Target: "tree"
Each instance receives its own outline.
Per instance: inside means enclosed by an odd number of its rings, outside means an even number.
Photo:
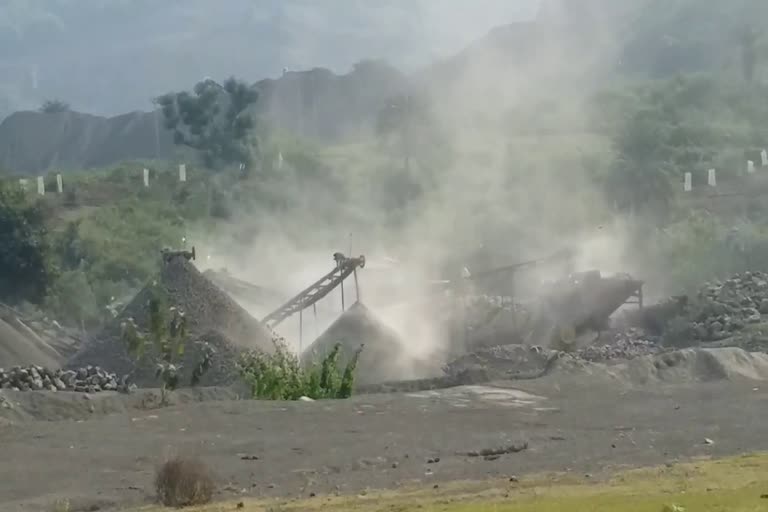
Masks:
[[[38,304],[45,295],[54,277],[54,273],[49,261],[49,250],[43,212],[37,205],[27,204],[21,191],[14,191],[0,185],[0,300],[13,302],[25,300]]]
[[[70,111],[70,107],[68,103],[60,100],[46,100],[40,108],[40,112],[47,113],[57,113],[66,112]]]
[[[169,93],[159,97],[155,100],[163,112],[166,128],[173,131],[175,144],[185,145],[198,151],[201,155],[205,164],[213,168],[228,164],[239,163],[249,163],[252,157],[253,144],[252,137],[255,127],[255,122],[250,110],[258,98],[258,92],[254,87],[230,77],[223,86],[209,79],[196,84],[192,92]]]
[[[376,127],[378,135],[384,138],[395,136],[399,139],[405,171],[409,171],[414,146],[413,139],[419,126],[428,123],[428,110],[424,102],[410,95],[399,95],[389,100],[379,112]]]
[[[148,332],[142,332],[132,318],[122,323],[122,338],[130,355],[139,363],[149,360],[155,364],[155,378],[161,381],[161,400],[163,404],[167,403],[168,392],[176,389],[180,384],[182,365],[181,360],[184,356],[188,340],[186,315],[176,307],[169,308],[166,315],[164,302],[157,297],[152,297],[148,302],[149,323]],[[199,360],[195,364],[191,374],[190,385],[194,386],[198,384],[205,373],[210,369],[215,351],[208,343],[202,343]]]
[[[757,63],[758,32],[750,25],[748,25],[742,30],[740,43],[742,56],[741,55],[742,72],[744,79],[748,82],[753,82]]]
[[[653,111],[641,111],[631,118],[617,135],[614,142],[617,157],[606,183],[609,200],[617,204],[620,208],[636,212],[652,205],[666,207],[673,194],[672,182],[670,176],[673,171],[670,165],[670,155],[668,140],[670,128],[663,120],[658,120]]]

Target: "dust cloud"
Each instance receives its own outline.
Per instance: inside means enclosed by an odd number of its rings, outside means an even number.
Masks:
[[[421,162],[419,148],[415,148],[407,170],[422,180],[422,196],[408,207],[406,220],[393,228],[371,213],[377,190],[347,190],[348,211],[365,211],[368,216],[332,225],[316,225],[302,213],[302,229],[312,236],[296,237],[279,228],[292,223],[290,217],[284,217],[250,241],[237,240],[239,226],[230,233],[196,237],[203,257],[197,265],[216,269],[225,268],[237,277],[280,292],[285,298],[293,296],[333,268],[332,253],[339,252],[365,255],[369,264],[359,272],[361,301],[403,338],[403,374],[409,374],[408,359],[432,358],[438,366],[447,351],[451,308],[434,281],[458,278],[463,267],[478,271],[544,257],[567,248],[574,252],[576,271],[598,269],[606,273],[634,272],[626,227],[606,202],[595,177],[596,167],[611,159],[610,147],[594,162],[585,158],[582,146],[593,142],[588,126],[592,107],[588,99],[603,84],[605,74],[598,63],[606,61],[607,44],[618,29],[599,16],[569,19],[570,9],[548,10],[543,6],[537,19],[493,30],[488,37],[451,61],[441,61],[413,75],[413,91],[405,91],[428,101],[430,122],[418,126],[410,135],[419,141],[423,130],[438,134],[442,145],[438,169]],[[297,351],[304,348],[342,313],[341,294],[337,289],[317,306],[316,317],[311,308],[304,312],[301,336],[297,317],[290,318],[277,329]],[[244,304],[258,319],[280,304]],[[537,282],[562,277],[544,266],[532,272]],[[345,281],[346,307],[355,300],[353,279]]]

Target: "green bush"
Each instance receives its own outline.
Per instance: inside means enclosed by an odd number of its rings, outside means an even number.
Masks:
[[[251,391],[253,399],[278,400],[297,400],[303,396],[315,399],[340,399],[349,398],[352,394],[356,369],[362,346],[355,353],[343,370],[337,366],[341,345],[337,344],[323,360],[305,368],[300,363],[298,357],[289,350],[282,339],[274,339],[275,353],[251,352],[243,355],[239,363],[240,376],[251,386]]]

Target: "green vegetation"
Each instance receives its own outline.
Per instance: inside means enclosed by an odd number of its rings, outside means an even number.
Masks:
[[[652,9],[628,8],[634,21],[621,46],[623,69],[596,89],[568,97],[542,94],[487,115],[466,110],[462,102],[448,105],[428,90],[378,98],[378,116],[363,130],[337,144],[324,145],[284,133],[251,116],[261,107],[255,90],[236,80],[199,82],[190,92],[171,93],[158,99],[168,125],[177,133],[177,141],[201,157],[202,163],[187,160],[187,183],[178,182],[177,162],[129,162],[105,169],[65,175],[65,194],[21,195],[9,181],[4,188],[0,224],[4,234],[0,288],[3,301],[31,301],[64,324],[97,328],[158,270],[157,252],[164,246],[176,248],[199,233],[218,235],[215,243],[245,251],[275,235],[285,243],[309,249],[328,243],[329,233],[353,233],[363,244],[409,248],[420,243],[434,255],[470,253],[479,246],[507,262],[538,256],[592,231],[617,223],[612,247],[600,251],[612,253],[624,269],[644,277],[657,295],[685,292],[705,281],[748,268],[768,271],[768,213],[763,196],[768,190],[759,152],[768,146],[768,87],[764,82],[766,37],[749,22],[767,13],[762,2],[739,1],[739,9],[724,8],[721,3],[675,0],[662,9],[656,0]],[[716,168],[720,197],[711,198],[705,177],[709,168]],[[692,172],[694,192],[682,192],[683,175]],[[150,188],[142,187],[141,168],[150,169]],[[747,159],[759,167],[754,175],[746,175]],[[20,265],[22,251],[30,251],[29,265]],[[54,176],[47,176],[46,190],[55,190]],[[707,31],[712,22],[728,30]]]
[[[362,346],[356,352],[342,371],[338,366],[340,346],[338,343],[325,358],[307,368],[302,367],[297,356],[286,347],[284,341],[277,339],[273,341],[275,348],[274,353],[253,352],[243,356],[239,364],[241,377],[251,386],[252,398],[271,400],[297,400],[302,397],[317,399],[340,399],[349,398],[352,394],[356,368]]]
[[[182,362],[188,341],[186,314],[175,307],[169,308],[161,293],[154,292],[147,305],[148,311],[148,332],[142,332],[133,319],[129,318],[121,324],[122,331],[121,335],[129,353],[140,364],[149,361],[156,366],[155,377],[161,381],[162,404],[167,403],[167,392],[175,390],[180,384]],[[210,367],[215,351],[209,345],[204,344],[200,357],[192,371],[190,385],[195,386]]]
[[[188,146],[200,152],[206,166],[213,167],[235,163],[244,164],[251,162],[254,146],[251,138],[255,125],[252,115],[248,110],[257,100],[258,94],[254,87],[230,77],[222,86],[210,80],[202,81],[195,85],[193,92],[170,93],[159,97],[156,101],[164,115],[166,128],[173,131],[175,143]]]
[[[40,112],[47,113],[55,113],[66,112],[70,110],[69,104],[60,100],[46,100],[40,108]]]
[[[20,192],[0,184],[0,300],[11,301],[40,301],[46,294],[54,275],[48,260],[48,240],[43,211],[39,205],[27,203]]]

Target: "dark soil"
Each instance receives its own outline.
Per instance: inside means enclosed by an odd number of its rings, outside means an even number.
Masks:
[[[133,396],[99,394],[91,397],[64,393],[4,393],[8,407],[0,403],[0,415],[12,424],[0,427],[0,441],[4,459],[16,463],[0,465],[0,509],[4,511],[49,511],[55,499],[71,499],[73,503],[98,503],[101,507],[145,503],[152,500],[154,472],[157,464],[174,455],[200,457],[216,473],[220,499],[253,496],[306,497],[315,494],[356,493],[364,489],[515,476],[523,481],[529,473],[552,470],[597,477],[616,467],[659,464],[703,456],[722,456],[768,449],[768,387],[765,380],[718,380],[682,385],[621,386],[610,379],[594,378],[582,373],[486,386],[470,386],[402,394],[363,395],[344,401],[292,402],[265,402],[234,400],[194,402],[203,398],[227,398],[232,391],[196,390],[197,395],[174,394],[188,403],[160,409],[144,392]],[[69,418],[56,421],[37,421],[33,418]]]

